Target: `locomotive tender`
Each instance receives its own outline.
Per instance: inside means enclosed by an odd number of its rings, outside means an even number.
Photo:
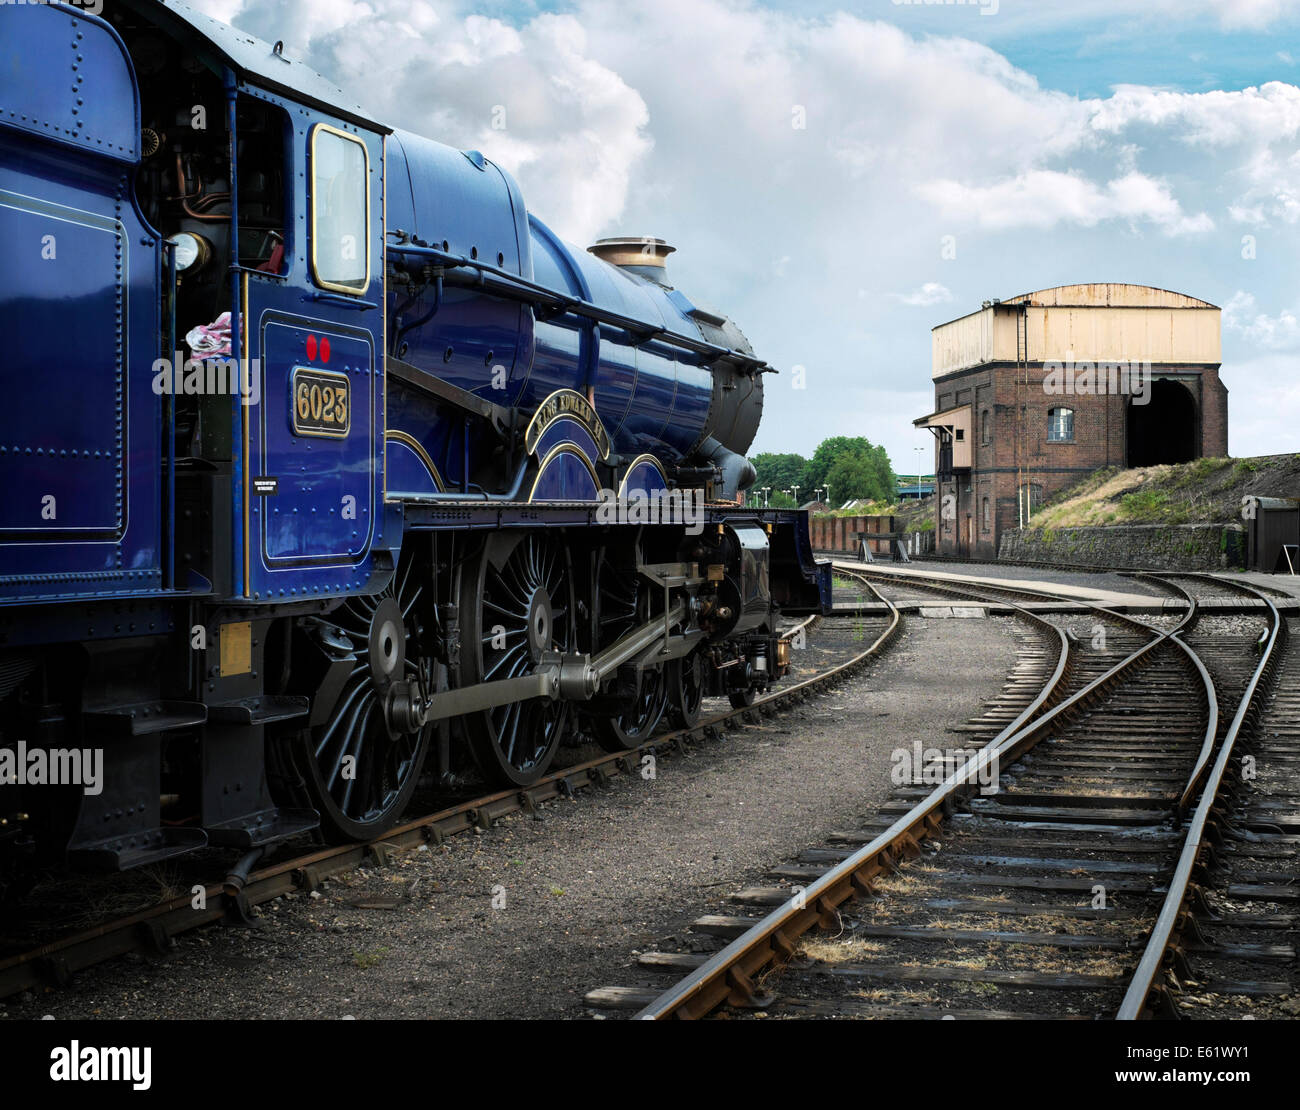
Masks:
[[[253,850],[317,827],[332,840],[371,838],[395,823],[420,781],[452,783],[471,765],[491,784],[524,787],[541,777],[564,738],[590,735],[611,751],[638,747],[665,718],[691,724],[707,694],[746,704],[788,669],[777,617],[820,611],[829,601],[828,568],[812,561],[805,515],[743,505],[767,368],[733,324],[668,284],[661,240],[605,240],[585,252],[568,247],[527,210],[515,181],[488,159],[383,126],[285,52],[172,1],[114,0],[101,17],[61,4],[0,5],[0,323],[9,348],[0,429],[0,751],[49,759],[0,785],[0,888],[35,863],[126,869],[210,845]],[[48,767],[83,752],[103,753],[98,791],[57,779]]]

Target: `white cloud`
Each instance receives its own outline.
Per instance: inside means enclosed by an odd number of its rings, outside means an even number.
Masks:
[[[1285,309],[1276,316],[1271,317],[1258,311],[1254,295],[1243,291],[1237,291],[1222,308],[1222,322],[1225,329],[1240,334],[1244,339],[1258,348],[1272,351],[1300,349],[1300,322],[1295,313]]]
[[[954,299],[951,291],[939,282],[924,282],[919,288],[910,293],[904,294],[892,294],[893,297],[902,303],[911,306],[929,306],[937,304],[950,302]]]
[[[1134,170],[1101,186],[1076,172],[1035,170],[985,186],[967,185],[951,179],[923,184],[920,192],[939,206],[948,218],[969,218],[984,227],[999,229],[1022,228],[1049,229],[1061,223],[1092,227],[1105,220],[1123,220],[1135,225],[1141,222],[1153,223],[1170,236],[1211,231],[1214,221],[1205,213],[1187,217],[1166,184]]]
[[[1053,89],[988,46],[952,36],[959,21],[924,37],[845,12],[812,17],[758,6],[753,0],[663,0],[628,5],[611,0],[572,0],[563,16],[495,4],[499,19],[474,14],[475,0],[281,0],[196,0],[319,69],[386,121],[459,147],[476,147],[517,175],[529,209],[579,245],[609,233],[662,235],[680,249],[668,262],[671,281],[731,315],[773,366],[808,366],[809,389],[789,392],[789,375],[767,381],[777,419],[765,421],[756,450],[810,450],[823,435],[866,433],[901,458],[911,441],[910,417],[929,410],[930,319],[900,325],[899,303],[975,309],[981,299],[1077,280],[1139,280],[1224,303],[1236,286],[1243,224],[1260,242],[1249,280],[1279,286],[1280,303],[1300,303],[1291,261],[1300,250],[1300,88],[1276,81],[1248,89],[1189,93],[1126,84],[1101,98],[1083,98]],[[1287,17],[1277,4],[1220,0],[1152,0],[1161,16],[1275,24]],[[996,22],[1066,19],[1091,31],[1100,24],[1074,6],[1004,4]],[[1281,342],[1284,313],[1269,330],[1256,313],[1226,340]],[[1106,31],[1130,27],[1131,0],[1098,0]],[[887,4],[869,10],[887,20],[902,10]],[[491,126],[497,105],[505,109],[506,129]],[[1236,383],[1224,362],[1237,420]]]
[[[634,172],[653,148],[645,100],[613,70],[592,57],[583,23],[572,15],[538,14],[517,28],[499,19],[463,13],[454,0],[287,0],[278,6],[247,3],[235,20],[241,27],[270,40],[284,38],[288,51],[328,76],[383,121],[464,148],[478,148],[524,182],[528,205],[565,237],[585,244],[622,212]],[[201,0],[201,6],[229,15],[235,0]]]
[[[1225,358],[1221,373],[1230,390],[1229,450],[1237,455],[1254,456],[1295,452],[1297,447],[1295,430],[1297,415],[1300,411],[1300,380],[1294,355],[1274,353],[1244,358]]]
[[[1263,29],[1293,10],[1293,0],[1201,0],[1218,18],[1224,29]]]
[[[1116,135],[1139,126],[1164,129],[1170,137],[1192,146],[1225,147],[1237,144],[1271,143],[1293,140],[1300,129],[1300,88],[1275,81],[1242,90],[1187,93],[1133,85],[1118,85],[1108,99],[1092,102],[1091,128],[1096,132]]]

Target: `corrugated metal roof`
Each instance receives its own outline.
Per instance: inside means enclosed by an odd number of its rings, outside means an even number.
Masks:
[[[1220,307],[1182,293],[1157,287],[1129,283],[1099,282],[1056,286],[1003,299],[1002,304],[1027,304],[1058,307],[1153,307],[1176,308],[1215,308]]]

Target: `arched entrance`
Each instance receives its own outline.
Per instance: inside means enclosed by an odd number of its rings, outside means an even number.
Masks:
[[[1138,404],[1130,399],[1127,410],[1127,464],[1130,468],[1191,461],[1197,456],[1197,413],[1195,399],[1187,387],[1178,381],[1159,379],[1151,383],[1151,394],[1148,404]]]

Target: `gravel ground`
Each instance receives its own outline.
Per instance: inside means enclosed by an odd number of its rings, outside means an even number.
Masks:
[[[80,973],[68,988],[0,1002],[0,1015],[123,1018],[396,1018],[581,1017],[583,992],[595,986],[641,982],[632,953],[666,946],[700,913],[717,912],[733,888],[762,881],[765,870],[871,813],[890,793],[890,752],[913,742],[942,743],[944,729],[970,718],[997,691],[1014,660],[1017,625],[1008,620],[911,620],[885,658],[848,685],[773,719],[704,744],[687,756],[662,759],[654,781],[617,779],[605,790],[546,805],[536,817],[515,814],[490,831],[401,856],[393,867],[340,876],[312,895],[300,893],[263,906],[257,929],[209,928],[181,936],[167,959],[124,958]]]

